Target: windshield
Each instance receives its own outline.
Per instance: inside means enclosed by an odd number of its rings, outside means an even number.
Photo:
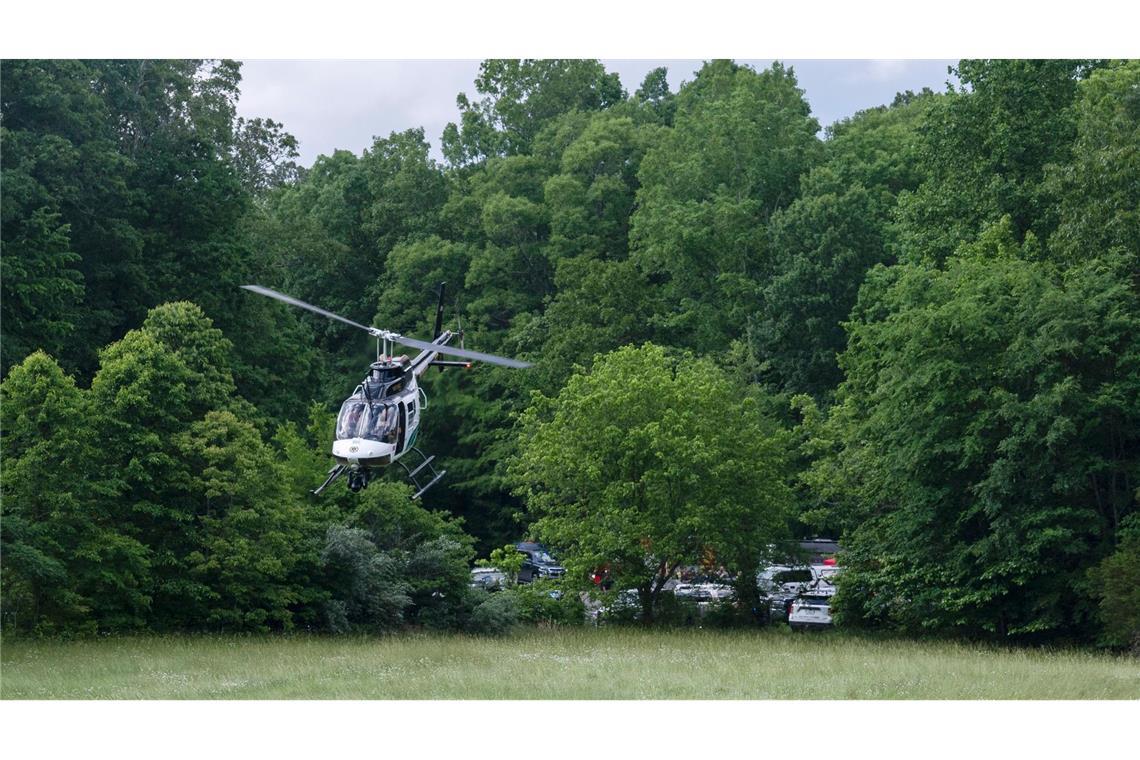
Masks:
[[[362,438],[384,442],[394,442],[397,425],[398,413],[395,403],[379,401],[369,403],[357,396],[344,402],[337,421],[336,434],[337,439]]]
[[[794,583],[809,582],[814,579],[810,570],[789,570],[777,573],[772,580],[777,584]]]
[[[531,554],[533,562],[540,564],[547,564],[551,565],[556,564],[556,560],[548,553],[544,551],[535,551]]]

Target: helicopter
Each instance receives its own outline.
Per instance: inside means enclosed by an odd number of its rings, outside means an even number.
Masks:
[[[399,464],[416,490],[411,499],[416,500],[446,475],[446,470],[437,471],[433,464],[434,456],[427,456],[415,446],[423,411],[427,409],[427,396],[417,380],[430,367],[471,367],[474,360],[515,368],[528,368],[532,363],[447,345],[456,336],[462,341],[462,331],[442,330],[445,283],[440,283],[433,341],[428,342],[407,337],[384,329],[369,327],[293,297],[259,285],[241,285],[243,289],[272,298],[363,330],[377,339],[377,359],[369,365],[368,373],[342,405],[336,421],[335,437],[331,452],[335,462],[324,483],[311,492],[318,495],[341,476],[346,474],[348,490],[359,493],[389,465]],[[394,355],[396,345],[421,349],[415,358]],[[413,453],[419,460],[413,468],[401,459]],[[465,361],[440,359],[440,355],[460,358]],[[420,477],[431,479],[421,486]]]

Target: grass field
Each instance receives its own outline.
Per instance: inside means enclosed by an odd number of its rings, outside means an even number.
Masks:
[[[668,632],[613,629],[570,630],[532,630],[502,639],[436,635],[407,635],[373,638],[187,636],[110,638],[76,642],[5,640],[0,651],[0,695],[5,699],[292,699],[929,699],[1140,699],[1140,659],[1081,652],[1010,650],[955,644],[874,640],[835,634],[796,635],[777,629],[749,632],[684,631]]]

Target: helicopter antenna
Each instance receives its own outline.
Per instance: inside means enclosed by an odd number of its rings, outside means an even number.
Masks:
[[[457,326],[457,331],[460,343],[460,347],[461,349],[465,347],[464,342],[464,336],[461,319],[461,308],[459,296],[457,293],[455,300],[455,310]]]
[[[433,340],[437,339],[441,335],[444,312],[444,295],[446,282],[440,282],[438,289],[438,302],[433,335]]]

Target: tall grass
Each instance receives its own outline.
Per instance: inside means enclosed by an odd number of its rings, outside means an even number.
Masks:
[[[372,638],[190,636],[113,638],[74,642],[5,640],[0,651],[0,696],[6,699],[245,699],[650,699],[1140,699],[1140,660],[1074,651],[1009,650],[962,644],[876,640],[829,633],[802,636],[775,629],[759,631],[649,631],[616,629],[532,630],[505,638],[410,634]]]

